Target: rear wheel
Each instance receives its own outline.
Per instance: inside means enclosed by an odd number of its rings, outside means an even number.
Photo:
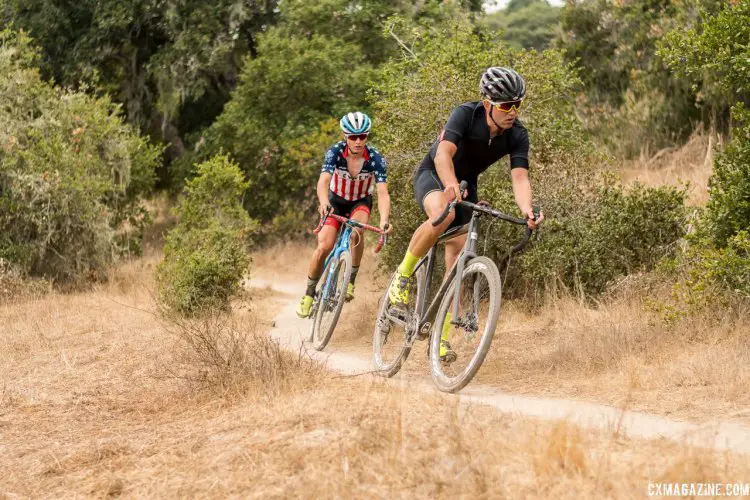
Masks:
[[[500,312],[501,300],[501,283],[498,269],[492,260],[483,256],[468,261],[462,276],[455,276],[443,299],[437,313],[430,340],[430,364],[433,381],[440,390],[453,393],[459,391],[471,381],[481,366],[491,345]],[[457,280],[460,286],[459,297],[459,318],[451,317],[451,321],[445,328],[450,346],[455,355],[455,360],[449,363],[442,360],[440,350],[446,316],[453,311],[455,287]]]
[[[351,275],[352,267],[352,258],[350,252],[343,252],[338,259],[331,259],[326,270],[321,278],[320,295],[311,333],[310,340],[314,348],[320,351],[324,349],[330,340],[338,320],[345,301],[346,291]]]
[[[417,291],[416,296],[410,296],[408,306],[403,310],[392,307],[387,293],[391,282],[390,280],[386,289],[380,300],[373,336],[373,360],[378,375],[385,377],[392,377],[399,371],[411,351],[410,336],[417,323],[415,316],[415,305],[418,301],[419,292],[417,286],[419,273],[415,273],[410,279],[408,287],[409,291]],[[396,278],[397,273],[393,273],[391,280]]]

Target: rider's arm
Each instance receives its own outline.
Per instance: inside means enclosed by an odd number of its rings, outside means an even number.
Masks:
[[[327,172],[322,172],[320,176],[318,181],[316,190],[319,202],[322,207],[328,206],[329,202],[328,196],[332,174]]]
[[[510,156],[510,162],[512,182],[515,200],[522,213],[529,219],[528,225],[533,229],[544,220],[543,213],[534,221],[532,192],[529,175],[529,163],[528,159],[529,147],[529,139],[527,130],[523,127],[515,128],[511,129],[513,134],[512,138],[513,146]]]
[[[459,197],[458,188],[458,182],[455,173],[453,161],[453,157],[457,150],[457,145],[447,140],[444,140],[439,143],[434,161],[438,176],[441,182],[446,188],[451,187],[455,187],[455,196]]]
[[[519,208],[524,215],[528,215],[532,210],[532,191],[529,176],[529,172],[526,168],[519,167],[511,169],[511,173],[513,189],[516,202]]]
[[[390,213],[390,196],[388,190],[387,183],[377,183],[377,199],[378,207],[380,215],[380,227],[384,227],[387,222],[388,224]]]
[[[451,188],[455,197],[460,197],[458,182],[455,172],[453,161],[458,145],[466,131],[470,126],[474,108],[468,105],[460,105],[454,109],[449,118],[441,135],[434,159],[434,162],[438,176],[441,182],[446,189]]]
[[[519,208],[528,219],[528,224],[530,228],[535,229],[544,221],[544,214],[540,213],[535,221],[534,219],[532,200],[532,191],[529,176],[529,172],[526,168],[520,167],[516,167],[511,170],[512,182],[515,199]]]

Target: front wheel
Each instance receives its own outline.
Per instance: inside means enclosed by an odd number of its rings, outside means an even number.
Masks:
[[[350,252],[343,252],[337,260],[332,259],[321,280],[322,284],[319,291],[320,297],[310,337],[310,341],[316,350],[322,351],[327,345],[335,328],[345,301],[347,286],[350,280],[352,268],[352,258]]]
[[[432,378],[435,384],[441,391],[453,393],[458,392],[470,382],[481,366],[489,350],[494,334],[500,312],[501,300],[501,281],[497,267],[491,259],[481,256],[468,261],[462,276],[456,276],[444,296],[437,313],[430,340],[430,362]],[[455,286],[460,286],[459,297],[459,314],[457,318],[451,316],[450,321],[446,322],[447,314],[453,312]],[[453,353],[448,356],[441,357],[441,340],[447,341]]]

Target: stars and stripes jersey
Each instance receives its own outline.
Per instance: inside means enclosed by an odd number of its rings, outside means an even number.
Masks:
[[[348,148],[345,141],[340,141],[327,150],[321,172],[326,172],[332,174],[330,186],[330,191],[342,198],[349,201],[356,201],[364,198],[373,192],[375,183],[387,183],[387,170],[385,158],[375,149],[365,144],[364,154],[364,161],[360,173],[356,176],[350,175],[347,164]]]

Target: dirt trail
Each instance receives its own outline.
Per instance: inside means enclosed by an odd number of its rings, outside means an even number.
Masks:
[[[472,383],[457,395],[445,395],[446,398],[458,398],[463,403],[491,406],[505,413],[523,416],[554,420],[564,419],[582,426],[611,430],[619,429],[621,435],[635,438],[654,439],[666,438],[690,445],[750,454],[750,428],[732,422],[716,421],[700,425],[687,422],[673,420],[640,412],[624,411],[615,407],[572,400],[521,396],[505,393],[494,388]],[[300,290],[299,283],[280,280],[266,280],[255,277],[249,285],[254,288],[270,288],[290,296],[289,302],[274,319],[274,327],[269,334],[283,346],[298,353],[302,349],[313,358],[323,362],[332,370],[347,375],[367,374],[374,369],[370,358],[337,351],[335,337],[324,352],[306,349],[303,343],[309,332],[310,321],[298,318],[295,313],[296,303]],[[428,374],[423,377],[406,376],[402,372],[388,382],[425,392],[438,392],[432,384]]]

